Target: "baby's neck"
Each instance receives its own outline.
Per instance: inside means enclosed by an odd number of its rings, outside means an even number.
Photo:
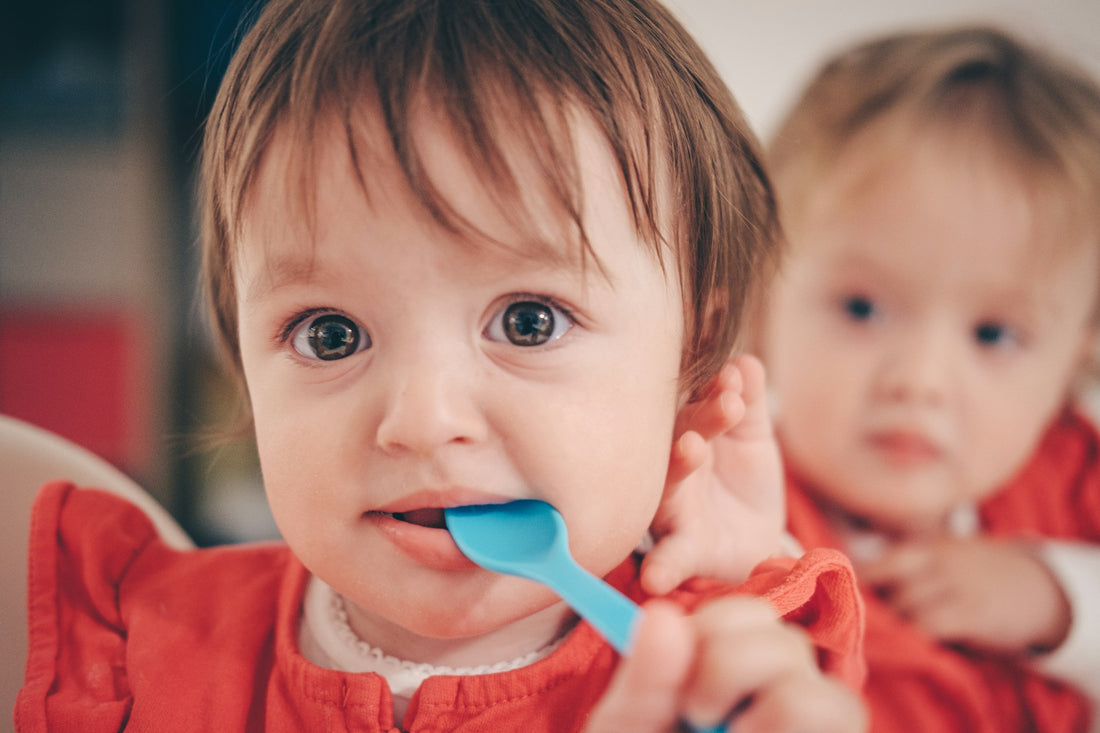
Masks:
[[[576,616],[566,604],[559,602],[547,608],[517,620],[501,628],[474,637],[440,638],[421,635],[405,627],[367,612],[345,600],[345,606],[349,625],[356,636],[385,654],[410,662],[441,667],[463,668],[488,666],[521,658],[546,647],[564,635],[576,623]]]
[[[466,675],[502,672],[530,665],[551,654],[563,641],[576,619],[567,609],[563,617],[560,603],[535,615],[539,624],[533,630],[541,635],[526,634],[526,628],[506,627],[499,635],[493,635],[492,644],[485,644],[482,636],[474,640],[430,639],[414,634],[403,628],[391,629],[386,642],[380,642],[373,636],[364,639],[352,629],[349,617],[350,604],[332,589],[314,576],[310,581],[304,597],[299,638],[300,653],[311,662],[325,668],[354,673],[376,673],[384,678],[392,694],[395,720],[402,721],[414,693],[427,678],[439,675]],[[546,628],[552,636],[544,644],[539,641],[547,637]],[[377,623],[370,627],[377,631]]]
[[[957,507],[945,516],[934,521],[899,527],[885,524],[845,511],[837,506],[823,506],[829,522],[840,536],[848,551],[863,560],[871,559],[882,551],[886,546],[902,541],[928,539],[939,537],[965,537],[974,535],[979,530],[979,520],[976,507],[972,504],[965,504]]]

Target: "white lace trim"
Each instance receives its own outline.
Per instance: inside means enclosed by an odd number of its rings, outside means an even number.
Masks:
[[[372,646],[357,636],[350,626],[343,597],[318,578],[312,576],[305,600],[305,626],[330,664],[340,670],[353,673],[373,672],[385,677],[394,697],[410,697],[428,677],[443,675],[455,676],[482,675],[509,671],[530,665],[548,656],[560,646],[567,635],[562,636],[541,648],[518,658],[489,665],[455,668],[408,661],[385,654],[382,650]]]

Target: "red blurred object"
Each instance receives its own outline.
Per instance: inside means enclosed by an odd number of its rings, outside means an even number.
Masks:
[[[139,315],[125,308],[16,306],[5,304],[0,314],[0,412],[53,431],[95,453],[126,472],[139,474],[148,463],[152,404],[149,345],[143,336],[148,330]]]

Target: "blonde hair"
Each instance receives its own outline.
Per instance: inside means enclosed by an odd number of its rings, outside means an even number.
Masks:
[[[778,194],[785,222],[796,213],[815,184],[828,172],[853,140],[884,119],[908,122],[907,135],[932,127],[974,125],[1005,159],[1016,165],[1025,179],[1039,178],[1056,192],[1050,199],[1072,204],[1073,213],[1100,247],[1100,86],[1086,72],[1044,50],[993,27],[977,26],[895,33],[862,43],[829,58],[814,76],[775,133],[768,148],[768,162]]]
[[[276,131],[289,130],[304,160],[311,156],[311,136],[324,117],[342,123],[353,162],[359,160],[352,130],[365,102],[377,106],[404,176],[424,206],[442,224],[460,232],[470,229],[426,177],[409,123],[418,104],[435,104],[458,136],[467,156],[502,202],[518,203],[521,191],[498,133],[525,146],[531,160],[540,161],[548,188],[581,232],[584,256],[591,256],[582,228],[576,163],[561,109],[572,106],[591,116],[607,138],[619,167],[638,231],[658,252],[672,239],[685,302],[684,385],[691,391],[709,379],[733,350],[749,290],[769,267],[780,238],[774,201],[757,143],[727,88],[698,46],[668,11],[652,0],[525,0],[521,2],[467,2],[463,0],[271,0],[245,37],[230,64],[207,123],[202,164],[203,277],[218,336],[236,372],[240,372],[233,252],[244,207],[262,159]]]

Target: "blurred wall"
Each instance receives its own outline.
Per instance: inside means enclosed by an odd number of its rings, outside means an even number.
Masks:
[[[79,442],[156,487],[166,483],[166,452],[155,436],[167,432],[160,376],[166,369],[172,330],[164,326],[174,310],[171,258],[170,173],[163,164],[167,144],[163,87],[165,58],[158,46],[161,10],[157,3],[128,3],[118,0],[95,3],[4,3],[0,23],[0,263],[0,411],[41,424]]]
[[[993,22],[1034,41],[1046,44],[1100,75],[1100,3],[1096,0],[926,0],[904,3],[873,0],[666,0],[711,56],[760,135],[768,135],[823,57],[847,44],[871,35],[908,26],[930,27],[959,22]]]
[[[193,202],[194,176],[203,119],[232,47],[248,0],[39,0],[35,2],[0,2],[0,412],[40,425],[91,449],[136,479],[198,535],[204,534],[203,495],[195,487],[220,481],[212,455],[199,452],[195,431],[226,403],[202,319],[196,283],[198,254]],[[253,461],[244,460],[253,488],[259,485]]]

